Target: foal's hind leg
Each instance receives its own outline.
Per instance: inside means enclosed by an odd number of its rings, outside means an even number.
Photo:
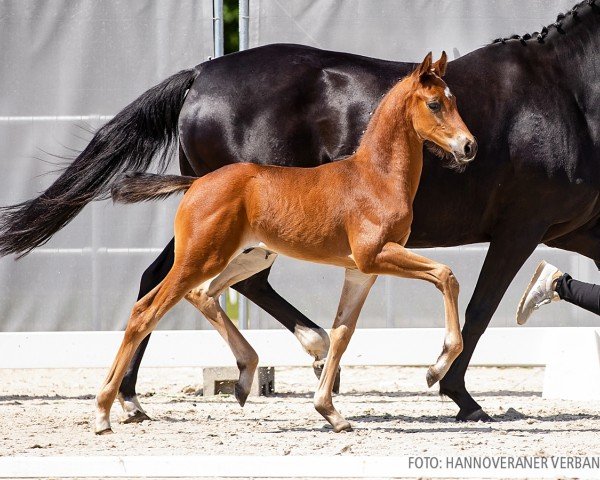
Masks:
[[[187,273],[175,265],[163,282],[135,304],[126,328],[123,340],[107,376],[96,398],[96,410],[95,433],[100,434],[112,432],[110,425],[110,411],[123,377],[136,349],[144,338],[155,328],[162,316],[180,300],[195,285],[201,282],[202,278],[197,277],[191,272]]]
[[[150,419],[140,404],[136,391],[136,385],[138,373],[144,353],[150,338],[151,334],[148,334],[142,341],[136,350],[119,388],[118,398],[123,410],[122,423],[138,423]],[[174,239],[172,239],[157,258],[143,273],[140,283],[140,288],[137,300],[140,300],[161,282],[166,276],[172,267],[174,262]]]
[[[443,350],[436,363],[428,369],[426,378],[429,388],[443,377],[462,350],[463,345],[459,322],[458,307],[459,284],[449,267],[414,253],[399,244],[389,242],[377,254],[355,255],[356,262],[362,271],[373,274],[388,274],[406,278],[413,278],[425,280],[435,285],[444,295],[446,333]]]
[[[351,425],[337,411],[333,405],[332,396],[332,390],[338,370],[341,358],[345,351],[355,329],[358,317],[369,292],[377,277],[376,275],[367,275],[353,269],[346,269],[344,284],[336,317],[330,335],[330,346],[325,365],[314,399],[314,405],[318,412],[332,425],[335,432],[351,429]]]
[[[218,297],[226,288],[253,275],[257,272],[270,267],[278,255],[263,248],[253,248],[246,250],[231,261],[222,273],[213,279],[196,288],[187,294],[185,298],[202,312],[229,345],[236,359],[240,372],[239,379],[235,386],[235,396],[239,404],[243,407],[250,391],[256,368],[258,364],[258,355],[231,321],[218,303]]]

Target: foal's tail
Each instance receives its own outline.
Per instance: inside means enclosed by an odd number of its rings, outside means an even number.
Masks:
[[[111,195],[114,202],[125,203],[135,203],[145,201],[156,200],[165,198],[175,193],[188,190],[197,177],[182,176],[174,175],[162,175],[139,172],[121,174],[113,184],[111,190]]]
[[[115,175],[132,170],[144,171],[151,167],[153,159],[157,158],[159,171],[165,170],[171,157],[172,149],[177,144],[178,118],[185,99],[185,91],[190,88],[198,73],[197,69],[187,69],[179,72],[144,93],[121,111],[110,121],[98,130],[89,144],[48,189],[36,198],[0,209],[0,256],[15,253],[22,255],[45,243],[59,230],[72,220],[90,201],[108,198]]]

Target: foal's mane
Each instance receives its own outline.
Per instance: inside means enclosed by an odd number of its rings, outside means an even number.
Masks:
[[[500,37],[493,40],[492,44],[499,43],[505,44],[509,40],[519,40],[522,45],[526,45],[527,40],[535,39],[539,43],[543,43],[551,28],[555,28],[560,34],[567,34],[563,27],[563,21],[570,15],[573,19],[577,19],[579,14],[578,9],[586,4],[590,6],[595,13],[600,13],[600,6],[596,4],[596,0],[585,0],[573,6],[570,10],[565,13],[559,13],[555,22],[542,28],[540,32],[526,33],[522,35],[515,34],[509,37]]]

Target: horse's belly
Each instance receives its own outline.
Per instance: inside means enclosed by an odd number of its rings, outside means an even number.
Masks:
[[[354,262],[350,259],[351,251],[349,245],[341,242],[313,243],[295,241],[291,242],[276,238],[261,238],[260,245],[271,251],[293,258],[312,262],[344,267],[354,267]]]

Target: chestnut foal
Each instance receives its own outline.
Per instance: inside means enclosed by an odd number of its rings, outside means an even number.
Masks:
[[[240,380],[236,386],[236,396],[243,406],[259,358],[218,305],[217,296],[226,286],[270,266],[277,252],[299,259],[345,267],[345,280],[337,313],[330,336],[329,352],[314,400],[315,407],[337,431],[350,429],[350,424],[334,409],[331,392],[338,366],[355,328],[358,316],[369,291],[379,274],[422,279],[434,284],[444,294],[446,329],[443,350],[436,363],[427,370],[427,382],[429,387],[442,378],[462,349],[457,303],[459,286],[450,268],[405,249],[412,221],[412,206],[421,175],[423,141],[430,141],[454,157],[455,164],[464,165],[473,159],[476,149],[475,141],[458,113],[455,99],[442,79],[446,65],[446,54],[433,64],[430,53],[413,73],[396,84],[384,97],[374,113],[356,153],[347,159],[313,168],[276,167],[242,163],[226,166],[201,178],[142,174],[125,175],[112,190],[115,201],[132,202],[161,198],[175,192],[187,190],[175,217],[175,258],[173,268],[159,285],[135,304],[116,358],[96,399],[96,433],[111,432],[109,414],[120,383],[134,352],[144,337],[154,329],[163,315],[184,297],[202,311],[230,344],[240,367]]]

